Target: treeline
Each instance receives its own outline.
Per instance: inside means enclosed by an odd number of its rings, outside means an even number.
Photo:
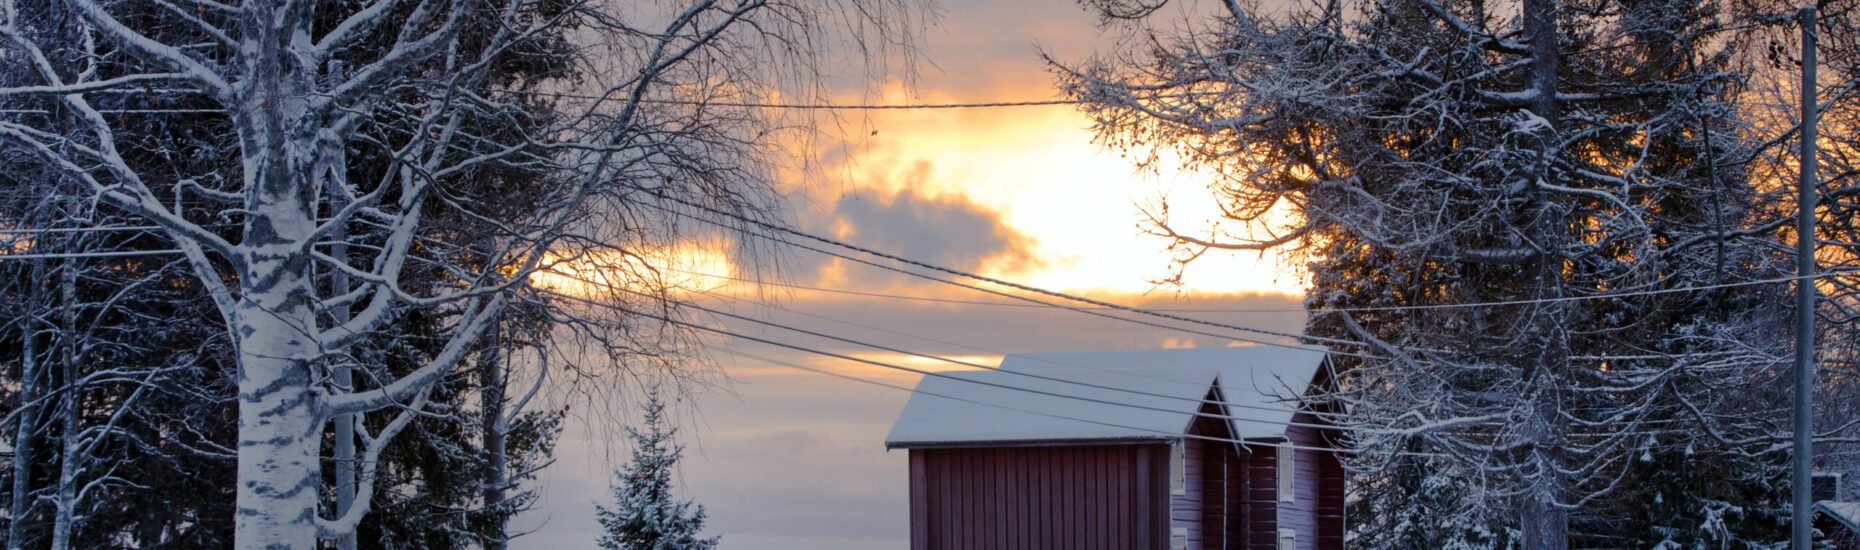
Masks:
[[[1227,215],[1213,227],[1186,225],[1157,209],[1150,228],[1171,240],[1184,269],[1205,251],[1282,249],[1309,265],[1309,336],[1338,350],[1340,423],[1348,427],[1352,541],[1365,548],[1758,548],[1788,540],[1792,325],[1793,232],[1798,40],[1794,6],[1756,1],[1369,0],[1278,6],[1233,1],[1184,25],[1144,3],[1088,1],[1129,46],[1088,62],[1052,62],[1059,80],[1096,121],[1100,141],[1153,163],[1169,150],[1213,177],[1210,196]],[[1821,182],[1819,351],[1815,467],[1858,481],[1860,378],[1856,378],[1856,206],[1860,64],[1853,2],[1823,2],[1821,32],[1824,174]]]

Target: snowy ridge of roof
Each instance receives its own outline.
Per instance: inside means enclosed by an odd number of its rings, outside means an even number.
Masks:
[[[1202,399],[1218,375],[1213,369],[1168,369],[1168,379],[1132,379],[1119,373],[1087,372],[1068,375],[1061,380],[1034,378],[996,370],[943,372],[941,376],[926,376],[921,380],[886,438],[887,446],[985,442],[1168,438],[1182,434],[1192,419],[1197,404],[1189,400]],[[1137,394],[1107,388],[1121,388],[1170,397]],[[1140,407],[1119,406],[1101,402],[1122,403]],[[1105,387],[1093,387],[1071,383],[1064,380]]]
[[[1815,509],[1826,514],[1835,519],[1851,531],[1860,533],[1860,502],[1826,501],[1820,501],[1815,504]]]
[[[1309,346],[1283,347],[1245,346],[1220,348],[1032,353],[1007,356],[997,370],[947,372],[922,378],[885,440],[889,448],[954,444],[1092,440],[1171,439],[1184,435],[1201,400],[1217,382],[1227,403],[1233,431],[1241,438],[1283,437],[1303,394],[1325,357],[1325,348]]]

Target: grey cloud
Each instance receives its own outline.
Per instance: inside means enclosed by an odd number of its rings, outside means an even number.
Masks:
[[[840,219],[852,225],[854,237],[861,241],[885,247],[907,257],[962,269],[977,269],[986,260],[1003,255],[1024,261],[1030,254],[1028,239],[999,220],[997,213],[985,209],[961,196],[925,197],[907,189],[887,199],[874,200],[856,196],[841,200],[835,209]]]
[[[849,192],[839,197],[820,214],[804,215],[800,225],[811,233],[833,236],[845,229],[845,240],[861,246],[946,267],[974,271],[992,261],[1005,260],[1010,272],[1040,266],[1033,240],[1002,221],[999,212],[977,203],[967,196],[953,193],[926,194],[917,190],[927,187],[935,169],[929,162],[920,160],[891,176],[900,180],[897,192],[887,195],[868,190]],[[808,252],[799,252],[791,266],[800,279],[814,279],[819,270],[832,263],[833,259]]]

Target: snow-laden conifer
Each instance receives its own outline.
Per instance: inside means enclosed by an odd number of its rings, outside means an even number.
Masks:
[[[1786,430],[1778,430],[1788,364],[1784,286],[1748,283],[1790,274],[1775,191],[1785,184],[1752,172],[1751,158],[1770,159],[1790,125],[1753,123],[1747,54],[1722,3],[1691,0],[1595,4],[1554,0],[1377,0],[1257,10],[1254,2],[1232,1],[1186,27],[1139,2],[1088,1],[1139,45],[1080,64],[1054,63],[1062,83],[1095,119],[1100,140],[1153,165],[1173,155],[1210,175],[1209,188],[1225,215],[1211,228],[1152,209],[1148,229],[1172,241],[1184,265],[1212,250],[1292,249],[1311,269],[1309,333],[1339,350],[1341,422],[1350,427],[1354,540],[1370,548],[1763,545],[1779,537]]]
[[[704,507],[691,500],[677,500],[672,479],[684,447],[676,440],[677,428],[669,425],[664,415],[664,405],[655,391],[644,404],[644,431],[634,427],[627,427],[627,434],[633,445],[631,460],[615,472],[616,481],[610,488],[613,500],[610,506],[596,505],[597,518],[603,530],[598,543],[605,550],[707,550],[715,547],[720,537],[701,538],[701,534],[706,516]]]

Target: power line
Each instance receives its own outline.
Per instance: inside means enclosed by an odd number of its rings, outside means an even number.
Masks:
[[[738,277],[685,270],[669,267],[661,267],[662,270],[702,277],[815,292],[895,300],[962,305],[1034,309],[1050,307],[1042,304],[954,299],[894,294],[827,288]],[[1154,311],[1189,313],[1304,313],[1309,310],[1301,308],[1269,308],[1247,309],[1212,308],[1145,308]],[[1091,309],[1110,309],[1095,307]]]
[[[1192,398],[1096,384],[1020,371],[1004,370],[961,360],[907,350],[824,333],[723,311],[687,302],[686,307],[712,314],[848,344],[951,364],[978,370],[1000,372],[1035,379],[1069,384],[1096,389],[1164,399],[1192,402],[1198,404],[1210,404],[1283,413],[1283,409],[1233,404],[1196,397]],[[1255,419],[1225,415],[1202,414],[1197,411],[1196,416],[1253,422],[1262,422]],[[615,290],[643,297],[652,298],[649,294],[616,286]],[[1147,409],[1162,412],[1177,412],[1168,409],[1128,404],[1121,404],[1129,407]],[[600,283],[568,274],[555,274],[566,278],[592,284]],[[900,366],[891,367],[927,375],[934,372]],[[1014,388],[1037,393],[1045,393],[1037,390]],[[1293,424],[1311,427],[1324,427],[1317,425]],[[576,298],[580,302],[589,303],[593,301]],[[674,322],[661,316],[653,318]],[[1143,377],[1162,380],[1161,378]]]
[[[644,312],[617,304],[604,304],[558,292],[551,292],[552,295],[598,307],[610,308],[624,313],[710,333],[806,353],[926,376],[1058,398],[1143,410],[1275,425],[1288,425],[1287,423],[1223,415],[1206,414],[1196,411],[1190,413],[1164,408],[1094,398],[982,380],[976,380],[953,376],[943,373],[868,359],[740,333],[673,318],[662,314]],[[995,372],[1001,372],[1101,389],[1206,403],[1219,403],[1110,387],[1019,372],[994,369],[979,365],[887,348],[834,337],[830,338],[884,350],[953,362]],[[818,334],[777,324],[742,318],[750,321],[804,333]],[[1298,424],[1311,427],[1334,429],[1332,425]],[[697,309],[716,312],[699,306],[686,304]],[[1276,412],[1284,412],[1279,409],[1267,409]]]
[[[894,104],[830,104],[775,103],[662,99],[640,99],[640,103],[652,104],[805,110],[916,110],[1015,107],[1078,105],[1087,101],[1072,99],[1030,100],[978,102]],[[601,100],[616,100],[621,99],[608,95],[563,93],[502,89],[494,89],[493,92],[513,94],[565,98]],[[1158,99],[1172,96],[1160,96],[1152,99]]]
[[[672,197],[666,195],[663,199],[772,230],[914,266],[1044,295],[1096,305],[1101,308],[1156,316],[1185,322],[1297,339],[1310,339],[1349,345],[1366,345],[1362,343],[1283,333],[1164,314],[1154,309],[1139,308],[1087,298],[967,272],[899,256],[820,236],[784,226],[754,219]],[[1525,305],[1694,292],[1718,289],[1783,283],[1841,275],[1860,274],[1860,267],[1841,270],[1823,271],[1814,275],[1778,277],[1767,279],[1675,288],[1554,298],[1405,306],[1377,306],[1353,308],[1317,308],[1305,310],[1316,312],[1369,312]],[[873,265],[880,268],[947,283],[962,285],[895,268]],[[656,208],[722,227],[729,227],[718,222],[663,208]],[[1044,303],[1029,298],[996,292],[1002,295],[1036,303]],[[771,240],[799,247],[793,242],[757,234]],[[846,259],[840,254],[822,253]],[[815,248],[801,247],[818,252]]]
[[[1348,427],[1326,424],[1315,424],[1290,421],[1273,421],[1197,412],[1191,413],[1120,402],[1045,391],[1004,384],[955,377],[939,372],[922,370],[881,361],[861,358],[745,335],[727,330],[708,327],[685,321],[675,320],[663,315],[644,313],[624,307],[601,303],[575,296],[551,291],[550,294],[566,299],[598,307],[610,307],[629,314],[642,316],[671,324],[802,352],[875,366],[986,386],[1069,399],[1130,408],[1151,410],[1173,414],[1188,414],[1195,417],[1224,419],[1277,426],[1296,426],[1320,429],[1346,429],[1360,433],[1384,433],[1402,435],[1414,435],[1418,428],[1404,429],[1370,429],[1359,426]],[[1180,400],[1192,399],[1113,388],[1068,380],[1031,376],[1077,385]],[[979,369],[1027,375],[1017,371],[1008,371],[904,351],[896,351],[901,353],[973,366]],[[1600,437],[1618,437],[1649,434],[1655,432],[1633,432],[1623,433],[1583,434]],[[1217,401],[1197,400],[1201,403],[1284,412],[1282,409],[1268,409],[1230,404]],[[968,399],[950,397],[931,392],[922,393],[1000,408],[1016,409]],[[858,377],[796,366],[803,369],[833,376],[851,379]],[[795,330],[784,325],[750,319],[744,319],[785,329]],[[1035,411],[1025,411],[1030,413],[1061,418],[1072,418]],[[850,343],[894,351],[883,347],[855,341]],[[713,313],[717,311],[686,303],[689,307]],[[900,386],[878,383],[898,389],[910,390]],[[721,351],[745,355],[723,347]],[[1090,420],[1075,419],[1080,421],[1098,423]],[[784,363],[770,359],[769,361],[780,364]],[[751,356],[758,359],[767,359],[757,356]],[[1464,426],[1455,423],[1453,427]],[[1117,425],[1099,423],[1110,426]]]
[[[1197,324],[1302,340],[1368,349],[1370,344],[1342,339],[1292,334],[1191,318],[1082,297],[953,269],[882,252],[678,199],[674,197],[661,197],[667,200],[750,224],[906,264],[1032,292],[1100,306],[1104,309],[1124,311]],[[795,247],[873,267],[950,285],[1034,303],[1137,324],[1242,342],[1285,347],[1294,347],[1280,343],[1219,334],[1118,316],[1075,306],[1055,303],[948,280],[825,250],[657,205],[645,203],[651,207],[676,215]],[[1777,283],[1805,279],[1798,276],[1696,287],[1652,290],[1578,297],[1408,307],[1413,308],[1484,307],[1662,294]],[[1585,356],[1571,358],[1586,360],[1620,360],[1660,358],[1645,356]],[[1385,356],[1332,349],[1331,354],[1368,359],[1391,359]],[[1860,272],[1860,268],[1810,274],[1809,279]],[[1408,347],[1408,351],[1443,352],[1433,349]]]
[[[185,253],[179,249],[164,249],[162,250],[108,251],[81,253],[35,253],[13,254],[0,254],[0,261],[9,260],[44,259],[79,259],[138,256],[173,254]]]
[[[229,112],[225,109],[96,109],[99,113],[122,114],[224,114]],[[0,114],[55,114],[50,110],[22,109],[0,109]]]
[[[899,257],[785,228],[668,197],[670,200],[757,225],[908,264],[960,275],[1013,288],[1079,301],[1112,309],[1234,330],[1301,340],[1336,343],[1356,347],[1367,347],[1366,344],[1344,340],[1298,335],[1189,318],[1085,298],[959,271]],[[676,215],[724,228],[743,232],[789,246],[923,279],[1005,297],[1115,320],[1234,341],[1288,348],[1297,346],[1277,342],[1220,334],[1119,316],[1087,308],[1051,302],[945,279],[821,249],[763,233],[751,231],[669,208],[648,203],[652,207]],[[1333,354],[1380,360],[1384,357],[1369,354],[1332,350]]]
[[[939,339],[907,332],[887,329],[864,323],[856,323],[823,315],[819,315],[771,303],[772,307],[794,314],[851,327],[877,331],[902,337],[951,346],[970,350],[1005,356],[1010,354],[1003,351]],[[1043,363],[1098,371],[1129,376],[1135,378],[1176,382],[1183,384],[1193,384],[1166,378],[1144,376],[1131,372],[1096,368],[1091,366],[1047,359],[1034,359]],[[704,294],[723,299],[739,302],[750,302],[750,300],[718,293],[705,291]]]
[[[95,226],[83,227],[49,228],[0,229],[0,234],[37,234],[70,233],[102,232],[117,231],[143,231],[164,229],[160,226]]]
[[[974,404],[994,408],[1098,425],[1158,434],[1167,436],[1243,445],[1262,445],[1272,447],[1288,447],[1299,450],[1334,452],[1341,449],[1298,445],[1288,440],[1280,443],[1264,443],[1256,441],[1163,431],[1079,418],[1042,411],[1037,411],[932,392],[801,365],[724,347],[723,352],[731,355],[827,376],[907,392]],[[1438,453],[1421,453],[1409,451],[1396,452],[1405,456],[1441,457],[1446,455]],[[1324,429],[1343,430],[1338,426],[1323,426]]]
[[[1825,270],[1810,276],[1790,276],[1718,284],[1628,292],[1537,299],[1398,306],[1372,306],[1337,308],[1140,308],[1104,302],[969,273],[892,255],[791,230],[783,231],[909,264],[1039,293],[1090,303],[1104,303],[1090,308],[1058,305],[882,266],[761,234],[755,234],[766,239],[823,254],[942,283],[1017,299],[1027,303],[967,300],[836,289],[737,277],[665,267],[660,269],[701,277],[817,292],[886,299],[994,307],[1029,308],[1054,307],[1077,310],[1111,310],[1158,315],[1162,312],[1191,313],[1309,313],[1354,312],[1366,313],[1526,305],[1692,292],[1794,282],[1805,279],[1825,279],[1860,274],[1860,268]],[[0,230],[0,234],[46,234],[66,232],[149,231],[164,229],[160,226],[98,226],[93,227],[13,229]],[[1296,339],[1315,338],[1176,316],[1166,316],[1177,320]],[[101,252],[92,255],[142,255],[183,252],[178,250],[111,253]],[[39,256],[24,254],[0,254],[0,258],[32,259]],[[1362,347],[1365,343],[1332,339],[1331,343]],[[719,226],[717,222],[674,211],[678,215]],[[1281,344],[1237,339],[1244,342],[1276,346]],[[44,255],[45,258],[81,256],[75,253],[66,256]],[[771,228],[781,227],[761,222],[751,222]],[[1233,337],[1194,332],[1198,334],[1228,338]],[[696,206],[676,199],[667,199],[689,205]],[[733,214],[735,219],[752,221]]]

